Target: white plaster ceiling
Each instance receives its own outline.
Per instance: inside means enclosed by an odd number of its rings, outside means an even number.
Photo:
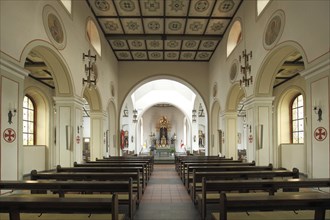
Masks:
[[[186,86],[180,83],[170,80],[162,79],[160,80],[156,80],[145,84],[138,88],[131,96],[132,101],[133,105],[140,113],[157,104],[170,104],[177,107],[184,113],[188,116],[191,116],[191,111],[192,111],[196,96],[192,90]]]

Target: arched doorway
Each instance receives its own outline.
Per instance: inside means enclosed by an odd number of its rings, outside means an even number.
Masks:
[[[305,80],[300,76],[300,72],[304,70],[306,57],[301,46],[293,42],[285,42],[274,48],[267,56],[266,56],[258,73],[254,90],[254,96],[266,100],[268,97],[268,104],[265,103],[269,117],[268,119],[269,123],[263,122],[258,122],[269,126],[265,129],[264,127],[264,141],[270,147],[263,148],[256,152],[259,158],[269,157],[274,166],[282,166],[283,164],[296,163],[291,159],[286,159],[291,161],[284,162],[282,155],[284,151],[287,156],[288,152],[292,151],[291,154],[295,154],[293,144],[292,146],[289,139],[291,127],[289,120],[289,103],[294,94],[298,94],[297,87],[303,94],[305,89]],[[305,170],[306,159],[306,155],[304,155],[304,167],[299,166],[301,170]],[[306,145],[303,143],[301,152],[306,152]],[[259,116],[262,112],[256,111]],[[299,156],[299,151],[295,153]],[[291,165],[286,168],[290,169]]]
[[[68,165],[71,164],[71,158],[75,158],[72,151],[69,151],[66,144],[67,140],[65,135],[67,130],[65,125],[71,124],[70,118],[66,117],[60,117],[63,115],[69,115],[70,109],[61,109],[59,104],[67,101],[69,97],[73,97],[73,86],[69,69],[66,63],[59,52],[51,45],[44,41],[35,40],[26,45],[22,52],[21,61],[23,66],[30,71],[30,75],[25,80],[26,93],[36,100],[38,112],[38,130],[36,140],[39,140],[39,144],[45,144],[47,153],[44,160],[46,169],[52,168],[61,163]],[[44,139],[46,141],[40,141]]]

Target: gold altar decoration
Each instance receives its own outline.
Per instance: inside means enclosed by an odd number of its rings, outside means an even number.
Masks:
[[[166,116],[162,116],[159,120],[159,122],[156,126],[156,130],[159,131],[161,127],[162,128],[166,128],[168,132],[169,131],[170,131],[171,128],[171,124],[169,120],[168,120]]]

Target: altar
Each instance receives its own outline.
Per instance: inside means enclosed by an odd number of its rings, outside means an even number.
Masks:
[[[156,152],[158,155],[158,157],[160,157],[164,156],[169,157],[171,156],[171,152],[174,152],[174,147],[169,147],[170,146],[166,147],[160,147],[156,148]]]

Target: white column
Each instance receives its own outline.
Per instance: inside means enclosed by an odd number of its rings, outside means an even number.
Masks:
[[[18,65],[1,58],[0,61],[0,104],[1,122],[0,129],[1,127],[0,160],[0,180],[14,180],[21,179],[23,175],[23,160],[22,150],[23,138],[22,131],[23,127],[22,118],[22,108],[24,89],[24,80],[29,73]],[[14,115],[9,123],[9,110]]]
[[[97,158],[102,158],[105,154],[106,148],[105,150],[106,145],[104,139],[104,134],[105,130],[104,127],[104,122],[106,117],[105,113],[101,112],[92,112],[91,110],[90,115],[90,127],[91,131],[90,148],[90,158],[91,160],[95,160]]]
[[[249,161],[255,160],[257,165],[267,165],[270,163],[274,163],[274,155],[277,151],[277,147],[273,147],[273,119],[272,121],[273,113],[273,103],[274,97],[253,97],[247,99],[245,103],[246,109],[248,130],[247,135],[248,140],[247,141],[248,144],[247,149],[247,156]]]
[[[223,152],[220,152],[227,157],[233,157],[233,159],[237,159],[237,112],[228,111],[221,114],[221,119],[223,126],[224,138],[223,136],[222,144]]]
[[[330,133],[329,131],[330,127],[329,123],[330,119],[329,106],[330,108],[330,61],[328,55],[325,60],[314,65],[309,65],[301,74],[306,80],[306,97],[305,110],[307,115],[305,125],[305,143],[307,150],[307,172],[309,177],[316,178],[329,178],[330,174],[330,138],[329,140]],[[318,121],[318,110],[320,107],[322,111],[322,120]],[[317,107],[316,112],[314,111],[314,107]]]
[[[82,123],[82,112],[83,100],[78,97],[54,97],[54,100],[56,108],[55,119],[56,141],[55,148],[51,150],[55,156],[52,165],[54,168],[57,164],[64,166],[73,166],[73,161],[82,162],[82,129],[81,131]]]

